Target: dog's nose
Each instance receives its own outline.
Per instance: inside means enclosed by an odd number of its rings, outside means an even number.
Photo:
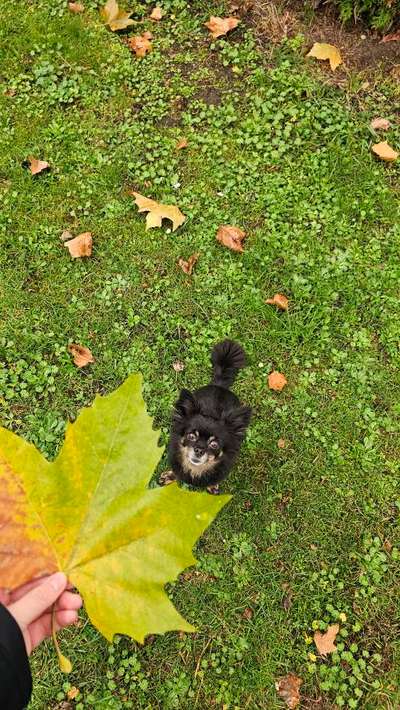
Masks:
[[[195,446],[194,451],[197,457],[201,458],[201,457],[203,454],[203,450],[200,448]]]

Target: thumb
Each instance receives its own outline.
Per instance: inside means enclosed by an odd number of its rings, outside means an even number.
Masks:
[[[9,610],[14,617],[21,628],[25,628],[39,617],[56,601],[67,586],[67,579],[64,573],[58,572],[44,579],[44,581],[26,594],[19,600],[8,607]]]

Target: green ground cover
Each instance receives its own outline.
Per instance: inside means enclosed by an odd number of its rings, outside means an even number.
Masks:
[[[399,383],[399,234],[396,183],[400,164],[379,163],[370,151],[371,143],[386,139],[398,149],[400,133],[395,114],[396,90],[382,73],[365,85],[365,78],[351,75],[338,87],[326,80],[328,72],[306,59],[301,36],[263,52],[244,23],[226,38],[212,42],[203,24],[211,14],[225,13],[224,3],[163,0],[166,15],[159,24],[148,20],[151,3],[126,3],[140,24],[127,34],[152,30],[154,51],[139,61],[99,19],[97,2],[85,1],[86,12],[74,16],[60,0],[3,2],[1,38],[0,232],[0,423],[27,437],[51,458],[59,447],[66,422],[99,393],[110,392],[133,370],[144,373],[147,404],[166,442],[171,408],[180,387],[206,384],[212,343],[227,336],[240,340],[251,362],[238,379],[235,391],[254,408],[254,418],[239,462],[225,487],[234,497],[198,545],[199,569],[186,572],[169,591],[181,612],[200,629],[195,635],[170,634],[148,640],[143,647],[121,638],[110,647],[82,617],[81,627],[63,632],[62,643],[75,664],[68,680],[60,674],[51,644],[34,656],[35,691],[31,709],[56,708],[281,708],[273,684],[290,670],[302,677],[303,708],[397,708],[400,702],[399,533],[398,447]],[[128,192],[133,189],[162,202],[178,204],[188,220],[174,235],[165,226],[148,232]],[[59,236],[64,229],[93,232],[93,257],[72,261]],[[312,634],[337,620],[341,624],[338,652],[326,659],[317,658]],[[219,224],[241,226],[248,233],[243,256],[223,248],[214,237]],[[74,367],[66,347],[71,340],[89,346],[97,361],[82,371]],[[267,389],[267,375],[273,368],[285,373],[289,385],[279,395]],[[33,178],[24,164],[29,154],[49,161],[51,170]],[[391,119],[393,127],[382,139],[369,129],[370,120],[379,114]],[[177,268],[177,260],[198,251],[201,257],[190,279]],[[264,301],[278,291],[290,297],[289,313],[278,312]],[[186,368],[177,374],[171,365],[181,360]],[[187,149],[175,150],[178,139],[188,140]],[[74,700],[67,696],[72,685],[81,691]]]

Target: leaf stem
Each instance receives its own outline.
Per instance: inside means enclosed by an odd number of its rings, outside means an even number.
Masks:
[[[59,664],[60,670],[65,673],[70,673],[72,670],[72,665],[69,659],[64,656],[61,652],[56,635],[56,604],[54,603],[52,607],[52,614],[51,629],[53,642],[57,653]]]

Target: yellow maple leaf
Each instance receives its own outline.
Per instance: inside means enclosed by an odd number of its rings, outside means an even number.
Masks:
[[[167,205],[159,203],[154,200],[145,197],[134,191],[130,192],[135,198],[135,203],[138,207],[138,212],[148,212],[146,219],[146,230],[156,227],[161,227],[163,219],[168,219],[173,223],[172,231],[174,231],[185,222],[186,218],[177,206],[173,205]]]
[[[339,49],[333,45],[325,43],[320,43],[316,42],[313,46],[309,52],[306,56],[314,57],[320,60],[329,60],[330,66],[333,72],[343,61]]]
[[[112,31],[116,31],[124,29],[136,23],[130,18],[131,12],[127,12],[120,10],[117,0],[107,0],[106,5],[100,9],[100,14],[105,24],[109,26]]]

